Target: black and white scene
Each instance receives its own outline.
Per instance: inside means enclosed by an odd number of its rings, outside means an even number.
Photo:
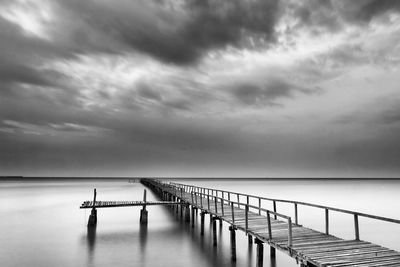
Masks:
[[[343,267],[400,266],[400,0],[4,0],[0,0],[0,267],[126,267]]]

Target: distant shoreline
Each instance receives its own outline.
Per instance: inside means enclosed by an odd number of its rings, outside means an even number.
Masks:
[[[395,178],[385,177],[377,178],[365,177],[367,178],[359,177],[117,177],[119,176],[111,177],[100,177],[88,176],[84,177],[50,176],[0,176],[0,181],[27,181],[50,180],[109,180],[134,180],[144,178],[152,178],[164,180],[182,180],[180,179],[189,180],[278,180],[276,181],[283,180],[400,180],[400,178]]]

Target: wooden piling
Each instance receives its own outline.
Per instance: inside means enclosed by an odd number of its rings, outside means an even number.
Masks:
[[[201,211],[200,215],[201,219],[201,225],[200,234],[203,235],[204,235],[204,222],[205,212]]]
[[[235,262],[236,260],[236,236],[235,227],[231,226],[229,227],[230,235],[231,251],[231,260]]]
[[[140,212],[140,224],[147,224],[148,222],[148,211],[146,209],[146,205],[144,205],[143,204],[142,209]],[[146,203],[146,189],[144,189],[143,202]]]
[[[210,220],[212,220],[212,224],[213,240],[213,246],[217,246],[217,236],[216,221],[216,219],[218,218],[214,217]]]
[[[255,242],[257,245],[256,263],[256,267],[263,267],[263,260],[264,256],[263,253],[264,249],[263,246],[263,242],[256,238]]]
[[[191,208],[192,214],[192,216],[191,225],[193,229],[195,225],[195,208],[193,205]]]
[[[87,226],[90,227],[96,226],[97,224],[97,211],[95,207],[96,202],[96,198],[97,194],[96,187],[94,190],[94,196],[92,208],[91,213],[89,216],[88,222]]]

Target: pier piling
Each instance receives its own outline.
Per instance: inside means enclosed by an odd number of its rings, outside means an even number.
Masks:
[[[216,217],[212,217],[212,224],[213,240],[213,246],[217,246],[217,235],[216,222],[217,218]]]
[[[256,263],[256,267],[263,267],[263,242],[260,240],[256,238],[255,241],[256,245],[257,243],[257,248]]]
[[[236,230],[233,226],[229,226],[230,235],[231,251],[231,259],[232,261],[236,261],[236,234],[235,230]]]
[[[91,227],[98,225],[97,224],[97,211],[95,207],[96,201],[97,192],[95,188],[94,190],[94,195],[93,204],[92,208],[91,213],[89,216],[88,225],[86,226]]]
[[[148,222],[148,211],[146,209],[146,205],[143,205],[141,210],[140,213],[140,224],[147,224]],[[144,189],[143,202],[146,203],[146,189]]]

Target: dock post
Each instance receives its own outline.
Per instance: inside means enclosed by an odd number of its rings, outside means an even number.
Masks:
[[[93,204],[92,208],[91,213],[89,216],[88,224],[87,226],[89,227],[96,226],[97,222],[97,211],[95,207],[96,197],[97,193],[95,188],[94,190],[94,195]]]
[[[146,209],[146,205],[143,205],[141,210],[140,213],[140,224],[147,224],[148,220],[148,211]],[[146,189],[144,189],[143,202],[146,203]]]
[[[212,217],[212,224],[213,240],[213,246],[217,246],[217,235],[216,222],[217,218],[216,217]]]
[[[203,211],[202,210],[200,214],[201,220],[201,227],[200,234],[203,235],[204,235],[204,226],[205,212]]]
[[[249,246],[252,246],[253,242],[252,236],[250,235],[248,235],[248,242]],[[257,241],[256,239],[255,241]]]
[[[276,255],[276,249],[274,247],[270,246],[270,255],[271,259],[275,259]]]
[[[185,222],[190,222],[190,208],[189,204],[186,204],[185,207]]]
[[[229,226],[230,235],[231,251],[231,260],[235,262],[236,262],[236,235],[235,230],[236,230],[233,226]]]
[[[256,263],[256,267],[262,267],[263,265],[263,244],[261,240],[260,242],[260,240],[256,238],[255,241],[256,245],[257,243],[257,248]]]
[[[191,225],[193,229],[195,225],[195,207],[193,206],[191,208],[192,214],[192,218]]]

